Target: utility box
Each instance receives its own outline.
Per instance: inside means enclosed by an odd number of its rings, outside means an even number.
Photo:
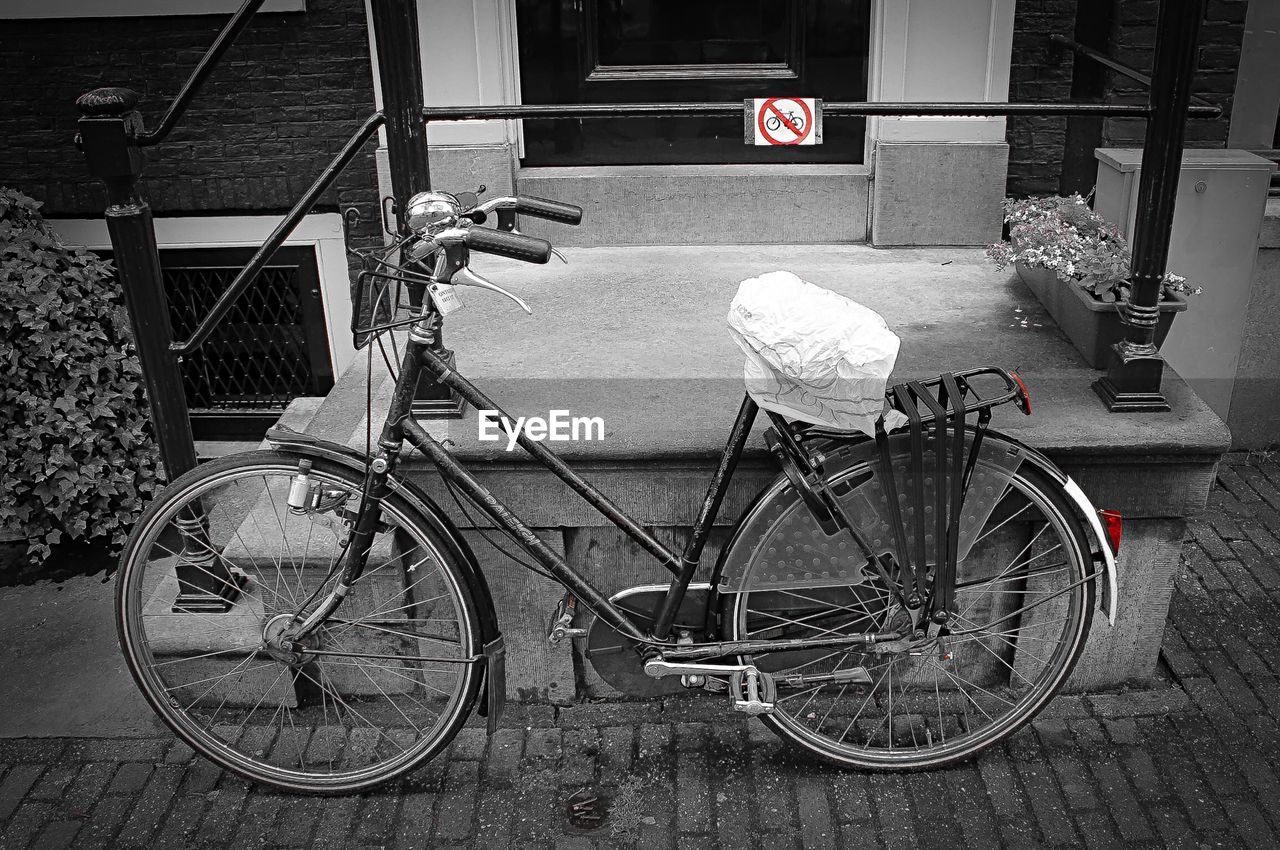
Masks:
[[[1242,340],[1271,173],[1277,167],[1271,161],[1241,150],[1196,149],[1183,152],[1167,269],[1187,278],[1190,285],[1203,287],[1203,295],[1189,297],[1190,307],[1176,319],[1161,350],[1167,361],[1224,421],[1228,418],[1242,346]],[[1095,151],[1099,162],[1094,209],[1110,222],[1116,223],[1131,241],[1137,207],[1142,149],[1106,148]]]

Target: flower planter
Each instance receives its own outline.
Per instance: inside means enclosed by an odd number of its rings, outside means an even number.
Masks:
[[[1121,320],[1117,304],[1099,301],[1088,291],[1073,281],[1061,281],[1053,270],[1041,268],[1032,268],[1020,263],[1015,266],[1018,274],[1091,367],[1097,369],[1106,369],[1111,346],[1125,338],[1127,327]],[[1187,310],[1187,299],[1176,293],[1166,293],[1159,306],[1159,315],[1154,339],[1158,346],[1164,342],[1176,313]]]

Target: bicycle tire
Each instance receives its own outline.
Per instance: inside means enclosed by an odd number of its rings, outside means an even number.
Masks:
[[[999,612],[1014,604],[1006,600],[990,603],[996,663],[987,657],[994,652],[985,637],[966,637],[950,646],[941,641],[917,655],[891,654],[888,661],[878,661],[868,653],[845,652],[825,673],[841,670],[850,681],[838,688],[835,683],[816,687],[803,702],[780,687],[774,711],[760,718],[776,734],[824,760],[841,766],[876,771],[933,769],[966,760],[1013,734],[1045,707],[1067,680],[1085,645],[1091,624],[1095,597],[1089,541],[1061,486],[1037,469],[1024,466],[1013,475],[1000,504],[1014,492],[1040,509],[1061,545],[1067,570],[1054,598],[1045,589],[1043,602],[1023,602],[1015,620],[1001,621]],[[856,615],[839,634],[885,628],[892,617],[902,617],[878,578],[867,578],[861,585],[802,592],[810,601],[791,603],[790,620],[807,618],[800,630],[821,628],[829,635],[831,622],[814,613],[814,594],[834,611],[839,606]],[[1003,580],[1001,572],[985,579],[964,569],[972,553],[957,568],[957,601],[967,606],[958,630],[983,629],[968,617],[977,603],[962,599],[961,584],[976,593],[982,582],[997,587],[1008,580],[1015,598],[1034,599],[1031,588],[1045,586],[1052,574],[1044,563]],[[777,615],[779,590],[737,593],[728,610],[733,639],[759,636],[750,626],[755,608]],[[809,674],[825,669],[803,654],[764,654],[740,657],[779,677],[809,665]],[[926,714],[918,697],[907,694],[903,678],[931,666],[937,707]],[[963,690],[961,663],[966,673],[986,665],[994,677],[977,699],[954,699],[951,692]],[[833,482],[865,473],[871,461],[864,461],[832,476]],[[1012,506],[994,514],[979,538],[981,542],[992,522],[1011,523]],[[1048,609],[1049,604],[1067,611],[1055,636]],[[897,672],[902,693],[894,695],[894,666],[914,657]],[[1035,559],[1054,549],[1030,540]],[[990,532],[1008,536],[1030,521]],[[998,713],[987,722],[974,716],[993,709]],[[783,490],[777,498],[796,500],[795,490]],[[1048,653],[1032,640],[1053,643]],[[1044,662],[1039,672],[1033,671],[1030,659]],[[874,613],[878,604],[885,606],[879,623]],[[837,705],[851,689],[850,705]],[[835,719],[830,734],[823,731],[829,719]],[[862,717],[868,705],[877,707],[869,717]],[[996,686],[1001,675],[1013,684]],[[1008,702],[1007,711],[996,708],[1002,700]],[[1010,546],[998,537],[991,545]],[[895,698],[902,713],[894,715]],[[792,630],[786,637],[804,636]],[[873,723],[877,712],[886,716]]]
[[[397,493],[388,497],[365,572],[298,661],[290,664],[267,652],[263,634],[297,610],[308,610],[333,584],[342,550],[343,514],[358,502],[363,476],[339,464],[311,457],[310,479],[323,503],[298,515],[283,504],[303,456],[263,450],[213,460],[176,479],[144,513],[121,554],[116,601],[119,640],[130,672],[150,705],[176,735],[204,757],[239,776],[294,793],[347,794],[377,786],[414,769],[444,748],[470,716],[483,677],[478,612],[449,546]],[[206,575],[220,567],[245,577],[240,597],[227,613],[199,612],[175,604],[179,565]],[[202,530],[183,534],[175,520],[203,516]]]

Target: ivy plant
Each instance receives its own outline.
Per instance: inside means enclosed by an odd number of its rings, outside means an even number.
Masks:
[[[41,564],[53,545],[68,540],[103,540],[119,547],[157,487],[157,460],[139,361],[134,354],[128,317],[110,264],[86,250],[66,247],[39,212],[40,203],[11,188],[0,187],[0,433],[0,536],[27,539],[30,558]]]

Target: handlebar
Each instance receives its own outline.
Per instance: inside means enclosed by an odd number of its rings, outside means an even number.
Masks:
[[[517,196],[515,207],[517,213],[530,215],[570,225],[579,225],[583,215],[583,209],[577,205],[533,196]]]
[[[531,263],[544,264],[549,261],[552,251],[552,245],[545,240],[518,234],[476,227],[466,229],[464,243],[472,250],[498,255]]]
[[[504,196],[484,202],[462,214],[478,224],[483,224],[491,212],[503,210],[513,210],[517,213],[538,217],[564,224],[573,225],[580,225],[583,215],[583,209],[579,206],[564,202],[533,196]]]

